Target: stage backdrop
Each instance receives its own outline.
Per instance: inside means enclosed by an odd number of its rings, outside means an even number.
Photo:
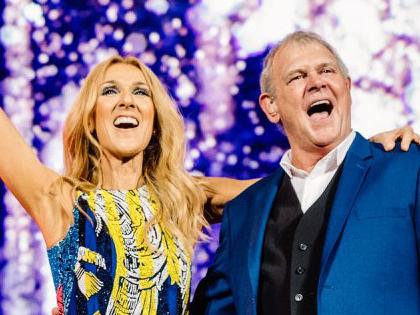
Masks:
[[[189,147],[185,167],[190,171],[208,175],[247,178],[266,175],[275,169],[282,154],[288,145],[281,131],[269,124],[258,107],[258,79],[263,57],[270,46],[290,32],[300,29],[318,32],[335,46],[348,66],[353,80],[353,127],[366,136],[410,123],[420,130],[420,2],[415,0],[300,0],[290,1],[268,0],[228,0],[178,1],[156,0],[140,1],[86,0],[82,1],[58,0],[7,0],[0,3],[1,105],[28,143],[32,145],[44,163],[58,171],[63,170],[61,137],[63,122],[84,78],[94,64],[115,53],[135,55],[152,68],[164,82],[178,105],[184,117]],[[2,202],[0,220],[0,314],[48,314],[54,303],[54,292],[43,240],[38,230],[13,197],[2,187],[0,191]],[[218,225],[212,229],[213,241],[197,246],[193,270],[193,288],[205,272],[217,245]]]

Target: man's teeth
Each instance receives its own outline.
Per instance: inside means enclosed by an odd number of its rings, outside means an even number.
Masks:
[[[316,102],[314,102],[313,105],[312,103],[310,107],[311,107],[322,104],[329,104],[330,106],[330,101],[328,100],[321,100]]]
[[[132,117],[124,116],[120,116],[114,120],[114,126],[129,126],[134,127],[138,126],[139,123],[138,120]]]

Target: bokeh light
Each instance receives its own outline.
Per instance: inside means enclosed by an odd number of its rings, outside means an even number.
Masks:
[[[323,0],[314,1],[306,0],[288,1],[221,0],[181,1],[151,0],[144,1],[124,0],[69,1],[61,0],[7,0],[0,3],[0,52],[3,61],[0,65],[1,95],[2,106],[28,143],[32,145],[44,163],[57,171],[62,171],[62,125],[82,81],[93,65],[116,53],[137,56],[161,78],[178,105],[184,117],[189,148],[185,165],[189,171],[208,175],[247,178],[263,176],[277,168],[279,159],[288,146],[287,140],[281,131],[266,120],[258,105],[258,78],[263,58],[269,47],[289,32],[299,29],[317,31],[335,46],[350,70],[353,83],[353,127],[366,136],[410,123],[420,132],[420,19],[420,2],[411,0],[371,0],[367,1]],[[0,309],[9,314],[49,314],[54,301],[54,293],[43,240],[38,230],[11,194],[1,187],[0,192],[2,199],[0,246]],[[205,273],[217,245],[218,225],[209,232],[213,237],[213,242],[198,244],[193,267],[193,288]]]

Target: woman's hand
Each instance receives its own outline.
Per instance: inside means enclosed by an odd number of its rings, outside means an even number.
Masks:
[[[382,144],[386,152],[394,149],[397,140],[400,139],[401,141],[401,148],[404,152],[408,150],[411,143],[414,142],[420,145],[420,135],[416,134],[411,126],[405,126],[405,127],[392,130],[380,133],[374,136],[369,139],[371,141]]]
[[[197,182],[201,187],[205,193],[207,200],[205,207],[205,218],[211,223],[216,223],[221,221],[221,217],[223,212],[223,208],[225,204],[238,195],[244,190],[260,179],[239,180],[225,177],[212,177],[196,176],[195,178]],[[393,149],[397,140],[401,138],[401,148],[404,152],[408,150],[412,141],[420,145],[420,136],[414,132],[411,126],[406,126],[395,130],[380,133],[370,138],[370,141],[382,144],[385,150],[389,151]]]

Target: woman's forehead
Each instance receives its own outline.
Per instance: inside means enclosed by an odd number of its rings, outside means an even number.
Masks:
[[[121,83],[133,83],[140,82],[144,84],[147,84],[145,75],[144,75],[142,70],[138,67],[132,64],[122,63],[116,63],[109,66],[105,71],[103,79],[103,83],[110,81],[113,81]]]

